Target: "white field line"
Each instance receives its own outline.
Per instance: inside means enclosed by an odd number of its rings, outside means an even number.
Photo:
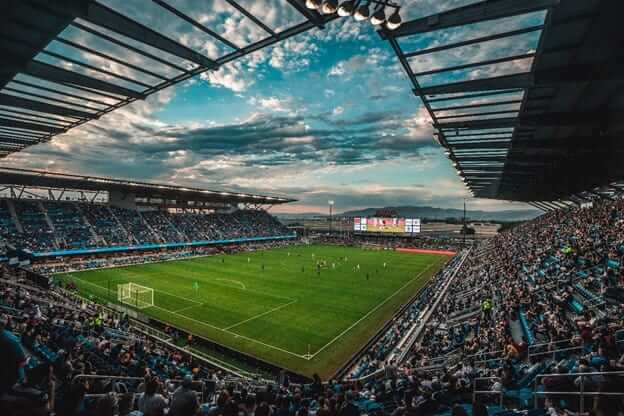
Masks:
[[[232,335],[236,338],[240,338],[269,348],[274,349],[287,354],[300,358],[305,358],[305,356],[284,349],[270,344],[265,343],[256,339],[241,335],[237,333],[224,328],[220,328],[210,324],[189,317],[183,314],[177,313],[157,306],[153,306],[153,307],[181,317],[188,320],[192,321],[198,324],[203,325],[222,332]]]
[[[225,328],[220,328],[202,321],[197,320],[188,316],[168,309],[154,305],[151,307],[162,310],[171,314],[179,316],[185,319],[210,328],[219,331],[232,335],[236,338],[240,338],[273,349],[300,358],[306,358],[306,356],[295,353],[273,345],[265,343],[256,339],[241,335]],[[73,277],[85,283],[96,287],[100,289],[105,289],[105,288],[96,284],[74,276]],[[176,296],[176,297],[201,304],[202,303],[194,301],[182,297]],[[296,300],[291,299],[291,303]],[[281,305],[285,307],[287,305]]]
[[[313,358],[332,344],[339,339],[365,319],[386,303],[393,297],[402,291],[403,289],[417,280],[430,268],[436,263],[431,263],[424,269],[415,277],[402,286],[380,303],[368,312],[361,318],[355,322],[322,347],[313,354],[307,356],[308,361]]]
[[[213,280],[218,281],[224,281],[234,283],[239,285],[243,290],[247,290],[246,286],[241,282],[237,280],[236,280],[218,278]]]
[[[203,305],[203,303],[198,301],[172,294],[168,292],[161,290],[156,289],[149,287],[149,289],[151,289],[157,292],[163,293],[169,296],[170,296],[190,302],[197,304],[192,306]],[[106,290],[106,288],[73,275],[74,274],[70,274],[71,277],[89,285],[95,286],[96,287],[100,289]]]
[[[246,287],[243,283],[236,280],[217,278],[215,279],[199,280],[200,284],[208,284],[213,285],[219,287],[225,287],[230,289],[239,290],[244,290],[249,293],[254,293],[262,296],[271,297],[275,299],[279,299],[287,301],[291,301],[294,299],[292,298],[282,296],[246,288]],[[126,271],[126,273],[135,277],[139,279],[144,279],[144,276],[136,272]],[[217,283],[220,281],[238,282],[241,286],[237,287],[221,283]],[[184,298],[185,297],[175,296],[181,299],[191,300],[190,299]],[[193,301],[197,303],[202,303],[200,302]],[[161,292],[169,294],[168,292]],[[166,281],[168,279],[163,279]]]
[[[224,330],[228,330],[235,327],[256,319],[276,311],[284,308],[298,301],[297,299],[293,299],[292,301],[282,305],[280,305],[264,312],[256,315],[224,328]]]
[[[192,305],[181,308],[174,311],[171,312],[177,313],[197,307],[200,307],[205,305],[206,304],[202,303],[198,305]]]

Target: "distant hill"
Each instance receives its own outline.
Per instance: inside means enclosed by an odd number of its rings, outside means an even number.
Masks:
[[[396,207],[370,208],[359,210],[346,211],[337,215],[350,217],[365,216],[373,216],[379,209],[396,211],[399,216],[409,218],[417,218],[435,220],[443,220],[449,218],[463,218],[463,211],[462,209],[410,206],[400,206]],[[532,219],[538,216],[541,212],[537,210],[509,210],[495,211],[467,210],[466,215],[469,220],[483,221],[487,220],[494,221],[522,221]]]
[[[277,218],[285,220],[304,219],[308,219],[323,218],[327,216],[327,214],[319,213],[282,213],[276,212],[278,213],[273,213]]]

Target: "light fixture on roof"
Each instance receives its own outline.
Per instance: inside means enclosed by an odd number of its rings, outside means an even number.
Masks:
[[[385,29],[390,30],[394,30],[400,27],[402,20],[398,10],[402,7],[391,0],[344,0],[339,2],[338,0],[306,0],[305,4],[308,9],[316,10],[323,15],[330,15],[336,13],[341,17],[353,16],[356,21],[364,21],[368,20],[375,26],[380,26],[385,24]],[[392,14],[386,20],[386,8],[393,10]],[[374,11],[371,17],[370,10],[374,6]]]
[[[360,5],[355,12],[354,17],[355,21],[363,21],[368,19],[370,14],[368,4],[364,5]]]
[[[321,13],[326,14],[331,14],[336,13],[336,12],[338,8],[338,1],[336,0],[324,0],[321,6]]]
[[[402,21],[401,17],[399,13],[399,9],[397,8],[393,14],[387,19],[386,27],[390,30],[395,30],[400,27]]]
[[[321,0],[306,0],[305,6],[309,9],[314,10],[320,9],[318,8],[321,7]]]
[[[373,26],[378,26],[384,23],[386,19],[384,8],[385,7],[379,7],[373,14],[370,19],[371,24],[375,25]]]
[[[355,1],[351,0],[349,0],[341,3],[338,9],[338,15],[342,17],[350,16],[354,13],[355,9]]]

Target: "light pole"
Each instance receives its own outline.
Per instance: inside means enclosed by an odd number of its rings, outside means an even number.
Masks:
[[[466,200],[464,197],[463,216],[463,246],[465,249],[466,245],[466,235],[467,231],[466,224]]]
[[[334,202],[333,200],[329,200],[328,202],[329,206],[329,234],[331,237],[332,233],[332,222],[333,218],[332,218]]]

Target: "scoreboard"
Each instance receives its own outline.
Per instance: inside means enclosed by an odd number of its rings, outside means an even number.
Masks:
[[[354,219],[353,230],[357,232],[385,233],[402,234],[421,233],[421,223],[420,219],[385,217],[355,217]]]

